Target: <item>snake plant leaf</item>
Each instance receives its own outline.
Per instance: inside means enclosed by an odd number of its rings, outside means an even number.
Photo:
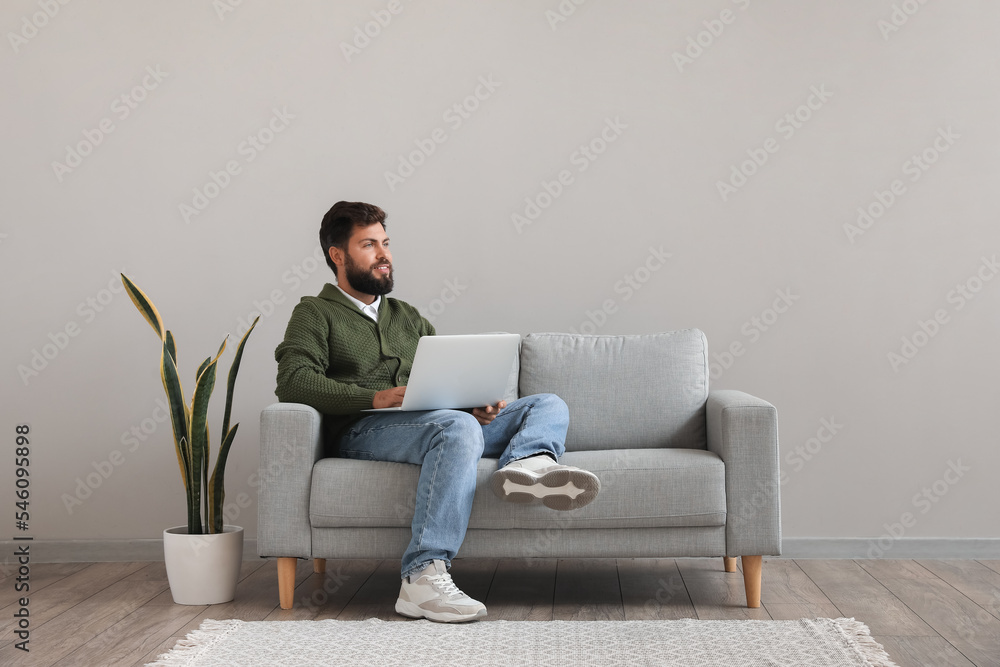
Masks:
[[[202,363],[199,367],[196,373],[196,379],[201,376],[204,370],[208,365],[211,361],[212,357],[207,357]]]
[[[165,337],[165,330],[159,312],[142,290],[136,286],[133,282],[122,273],[121,276],[123,284],[131,300],[149,324],[157,333],[162,341]]]
[[[205,436],[205,440],[202,469],[202,488],[207,490],[209,477],[208,472],[208,463],[211,459],[211,441],[210,432],[206,418]],[[217,362],[219,358],[225,350],[228,339],[228,334],[220,346],[215,358],[208,357],[199,368],[196,377],[200,378],[203,373],[210,363]],[[209,503],[210,499],[207,491],[203,495],[205,517],[209,516],[209,512],[210,508]],[[209,389],[209,398],[213,390]]]
[[[216,355],[205,360],[198,368],[194,391],[189,404],[185,401],[178,371],[176,345],[172,333],[164,327],[161,316],[146,294],[125,275],[121,274],[122,281],[131,300],[162,341],[160,368],[161,379],[167,396],[176,452],[186,495],[188,516],[188,534],[199,534],[224,531],[223,505],[225,496],[224,483],[225,465],[239,425],[229,426],[235,382],[246,341],[259,320],[258,316],[240,341],[228,378],[223,432],[224,437],[210,477],[208,469],[211,457],[210,431],[207,423],[209,402],[216,382],[218,361],[227,346],[228,336],[222,342]]]
[[[161,353],[161,378],[168,400],[175,445],[182,476],[186,491],[189,487],[189,477],[190,463],[188,433],[188,414],[183,396],[183,392],[176,366],[174,356],[170,354],[169,345],[173,338],[168,330],[166,334]]]
[[[215,384],[217,363],[225,347],[224,342],[218,353],[199,375],[192,398],[189,432],[191,440],[191,480],[193,488],[193,503],[194,511],[197,515],[197,522],[192,525],[191,516],[189,511],[189,533],[197,527],[197,534],[202,534],[200,510],[202,502],[202,478],[204,474],[203,468],[207,465],[208,434],[207,419],[209,401]]]
[[[205,446],[202,463],[202,490],[203,501],[202,506],[203,516],[207,519],[210,515],[210,502],[211,498],[208,469],[211,458],[210,449],[211,440],[210,433],[210,428],[206,422],[205,435]],[[203,524],[203,532],[207,533],[211,533],[211,522]]]
[[[175,342],[172,333],[168,330],[164,333],[166,333],[165,341],[169,354],[173,361],[175,368],[177,365],[177,359]]]
[[[226,346],[228,335],[221,345],[216,356],[206,358],[202,364],[200,365],[196,374],[196,383],[200,378],[210,364],[216,363],[224,351]],[[207,458],[210,450],[210,437],[206,442],[206,447],[205,454]],[[192,397],[192,407],[194,404],[194,397]],[[210,396],[212,390],[210,388],[209,394]],[[214,386],[214,378],[213,380],[213,388]]]
[[[196,512],[192,511],[193,505],[192,503],[194,490],[192,485],[188,482],[189,474],[188,469],[182,466],[182,474],[185,484],[185,490],[186,504],[188,515],[188,524],[189,534],[198,534],[191,531],[196,527],[198,517]],[[178,451],[184,450],[189,452],[190,450],[188,439],[184,435],[177,444]]]
[[[226,464],[229,452],[234,440],[239,424],[235,424],[228,433],[221,445],[216,462],[209,484],[210,505],[209,514],[209,528],[212,533],[222,533],[224,529],[224,518],[222,510],[224,504],[225,494],[224,481]]]
[[[213,361],[213,357],[208,357],[202,363],[199,367],[196,373],[196,379],[200,377],[208,365]],[[228,335],[227,335],[220,347],[217,354],[215,358],[217,360],[221,355],[225,349],[228,339]]]
[[[258,315],[243,336],[240,341],[228,375],[227,388],[227,392],[222,431],[224,437],[229,435],[229,428],[234,389],[242,357],[244,346],[250,334],[261,317]]]

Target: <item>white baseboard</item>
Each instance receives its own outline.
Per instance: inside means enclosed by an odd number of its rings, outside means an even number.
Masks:
[[[899,558],[968,559],[1000,559],[1000,538],[901,538],[894,540],[874,538],[840,538],[791,537],[783,539],[782,558],[828,558],[832,559]],[[20,546],[30,545],[30,561],[36,563],[150,561],[163,561],[162,539],[138,539],[134,540],[63,540],[1,541],[4,557],[0,564],[0,574],[16,562],[15,550]],[[257,540],[247,538],[244,543],[244,561],[257,560]]]
[[[151,538],[130,540],[44,540],[22,541],[0,541],[5,555],[4,562],[0,564],[0,572],[17,560],[13,555],[17,547],[30,546],[30,562],[35,563],[110,562],[164,561],[163,539]],[[244,538],[243,561],[257,560],[257,539]]]
[[[828,538],[792,537],[782,539],[782,557],[790,558],[891,559],[911,559],[916,558],[939,559],[1000,559],[1000,538],[906,538],[891,539],[887,537],[877,538]]]

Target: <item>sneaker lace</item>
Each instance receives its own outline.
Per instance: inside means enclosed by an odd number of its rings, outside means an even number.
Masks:
[[[450,574],[448,572],[428,576],[428,580],[434,587],[434,588],[450,598],[456,597],[464,595],[453,581]]]

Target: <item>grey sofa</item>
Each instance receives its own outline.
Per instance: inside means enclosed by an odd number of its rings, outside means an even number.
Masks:
[[[761,556],[781,554],[777,415],[773,405],[734,389],[709,391],[709,361],[706,337],[699,329],[639,336],[530,334],[522,339],[518,362],[513,368],[506,398],[551,392],[565,399],[571,415],[563,463],[590,470],[602,480],[602,490],[594,503],[571,512],[557,512],[541,506],[505,503],[492,495],[487,481],[498,465],[496,459],[482,459],[468,533],[458,557],[723,557],[726,571],[736,572],[735,556],[742,557],[748,607],[760,606]],[[281,608],[292,606],[296,558],[312,558],[319,573],[328,558],[400,558],[408,542],[419,466],[324,457],[320,412],[302,404],[276,403],[262,411],[261,426],[258,553],[262,557],[277,557]]]

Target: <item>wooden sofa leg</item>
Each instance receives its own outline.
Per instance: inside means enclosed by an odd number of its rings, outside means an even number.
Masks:
[[[748,608],[760,608],[761,586],[762,556],[756,556],[742,556],[742,561],[747,604]]]
[[[728,573],[732,573],[737,571],[736,557],[724,557],[724,571]]]
[[[315,558],[313,563],[314,565],[314,573],[321,574],[325,573],[326,569],[326,559],[320,558]]]
[[[292,608],[294,597],[294,588],[297,563],[297,558],[293,557],[278,557],[277,562],[279,593],[279,600],[281,609],[287,610]]]

